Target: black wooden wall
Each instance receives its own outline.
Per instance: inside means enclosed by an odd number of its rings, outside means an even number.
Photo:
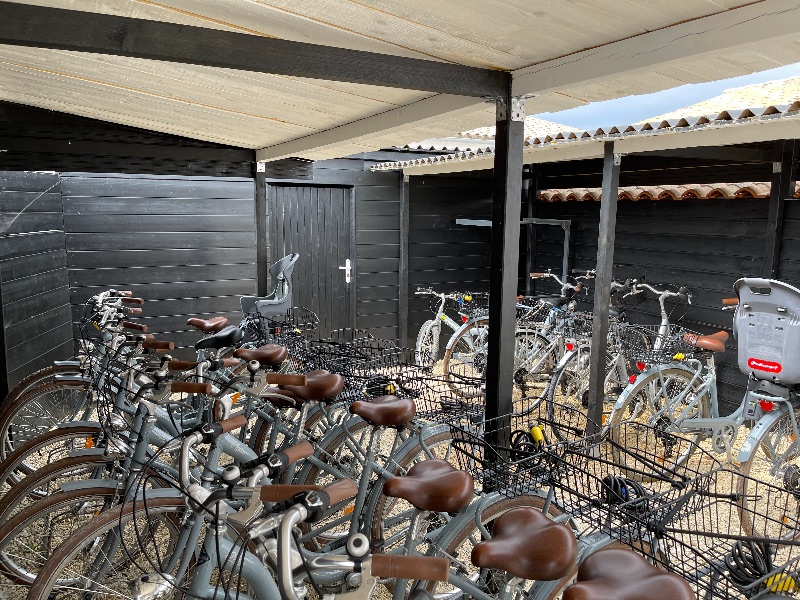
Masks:
[[[767,199],[696,200],[692,201],[619,201],[614,254],[614,276],[620,278],[643,277],[654,286],[686,286],[692,293],[693,305],[667,304],[672,310],[672,321],[682,318],[686,327],[705,333],[731,328],[732,313],[721,311],[721,298],[731,296],[734,281],[743,276],[762,276],[768,203]],[[572,223],[571,268],[590,269],[596,264],[599,215],[599,202],[556,202],[537,204],[537,217],[570,219]],[[790,199],[786,204],[784,235],[778,278],[800,287],[800,269],[795,258],[800,247],[800,202]],[[735,340],[731,337],[726,354],[717,357],[720,400],[729,411],[739,405],[747,379],[737,369]],[[560,273],[561,265],[562,239],[559,231],[538,227],[536,245],[536,270],[548,268]],[[660,320],[658,303],[652,298],[637,307],[626,309],[631,322],[656,323]],[[537,291],[554,291],[554,287],[538,283]]]
[[[189,357],[193,355],[191,347],[201,335],[185,323],[190,316],[226,315],[236,324],[241,318],[239,296],[254,294],[256,289],[254,199],[254,180],[245,178],[109,175],[70,173],[63,176],[64,219],[73,313],[77,321],[82,303],[89,297],[107,288],[128,289],[147,300],[140,321],[161,338],[174,341],[177,347],[176,356]]]
[[[60,181],[55,173],[36,173],[0,172],[0,325],[0,394],[4,395],[7,390],[29,373],[48,365],[52,360],[67,358],[72,354],[72,334]]]
[[[357,155],[342,159],[321,161],[313,164],[313,180],[267,180],[267,194],[271,183],[284,185],[343,186],[352,191],[355,202],[355,259],[354,284],[357,288],[356,327],[369,330],[376,337],[397,341],[399,336],[398,319],[400,295],[400,214],[401,174],[394,172],[369,172],[370,167],[378,162],[396,159],[401,153],[377,152]]]
[[[465,291],[481,292],[489,290],[489,263],[491,228],[456,225],[456,219],[491,220],[492,179],[483,177],[457,176],[410,177],[410,190],[408,246],[409,263],[408,284],[409,312],[407,345],[414,347],[416,336],[421,325],[433,316],[430,297],[414,296],[418,287],[431,287],[438,292]]]

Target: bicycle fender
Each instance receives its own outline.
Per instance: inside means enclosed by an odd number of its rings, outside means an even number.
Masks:
[[[741,446],[737,459],[740,464],[745,463],[750,457],[764,432],[769,427],[790,410],[790,405],[787,403],[780,403],[779,407],[767,413],[760,419],[755,424]]]
[[[633,390],[638,384],[640,379],[645,379],[651,375],[656,374],[663,369],[665,365],[651,367],[639,374],[634,382],[627,385],[618,398],[612,410],[618,410],[622,408]],[[670,369],[674,368],[683,370],[688,374],[692,376],[697,372],[678,363],[668,365]]]
[[[68,451],[67,456],[71,458],[78,457],[87,457],[87,458],[99,456],[104,456],[106,452],[106,448],[93,448],[73,450]]]
[[[98,429],[101,433],[103,429],[101,424],[95,421],[68,421],[70,422],[60,423],[56,426],[56,429],[68,429],[73,427],[80,426],[94,427]]]
[[[67,492],[76,490],[93,489],[100,488],[114,490],[120,487],[120,482],[114,480],[90,479],[85,480],[69,481],[62,483],[59,487],[62,492]]]

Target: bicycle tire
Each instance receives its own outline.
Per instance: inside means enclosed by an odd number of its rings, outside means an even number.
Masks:
[[[419,366],[428,367],[435,365],[438,361],[441,326],[438,320],[432,319],[425,322],[421,327],[418,334],[415,347],[416,353],[416,361]]]
[[[443,360],[443,375],[452,391],[459,396],[467,398],[481,397],[485,395],[485,371],[488,346],[488,332],[489,322],[488,318],[478,318],[469,321],[462,326],[448,341]]]
[[[363,471],[363,467],[357,453],[353,451],[347,432],[360,442],[359,436],[369,436],[373,429],[372,425],[359,417],[352,417],[338,430],[332,430],[319,444],[315,450],[314,458],[336,470],[336,476],[308,460],[300,470],[292,483],[303,485],[317,485],[324,486],[340,478],[350,478],[359,485]],[[344,509],[349,509],[352,505],[352,499],[348,499],[338,504],[330,507],[322,518],[315,522],[313,529],[321,532],[319,536],[310,539],[305,543],[308,548],[318,551],[331,543],[336,544],[346,538],[347,525],[342,529],[333,528],[329,532],[330,523],[335,520]],[[306,534],[311,530],[306,523],[300,526]],[[361,515],[353,515],[354,519]]]
[[[2,403],[0,403],[0,417],[7,407],[19,397],[33,387],[48,382],[55,381],[55,375],[60,374],[74,373],[76,374],[80,373],[80,369],[74,366],[66,366],[50,365],[33,372],[18,382],[8,393]]]
[[[115,509],[104,512],[79,530],[63,544],[57,548],[30,588],[28,598],[44,600],[58,594],[59,582],[68,586],[62,593],[74,590],[82,579],[96,584],[101,583],[101,589],[77,595],[84,597],[102,598],[107,590],[112,590],[105,595],[118,600],[118,596],[129,597],[129,581],[152,570],[143,571],[136,561],[130,561],[125,565],[129,573],[121,574],[119,569],[115,569],[100,582],[95,573],[85,574],[80,561],[86,562],[90,552],[102,550],[104,546],[98,540],[103,539],[111,530],[121,531],[124,550],[126,534],[135,534],[136,544],[141,550],[142,544],[158,537],[150,534],[146,540],[141,539],[141,527],[146,527],[148,532],[156,520],[174,529],[168,543],[157,553],[166,558],[176,550],[174,544],[181,521],[187,509],[183,498],[158,498],[146,502],[126,503]],[[115,564],[126,564],[121,560],[127,555],[121,552],[119,561],[104,559]],[[69,572],[69,579],[61,575]],[[113,585],[118,585],[120,592],[114,589]],[[135,531],[129,531],[132,524]],[[111,579],[116,576],[117,582]],[[160,541],[164,541],[162,533]]]
[[[20,447],[6,457],[0,464],[0,486],[6,484],[12,487],[25,477],[33,473],[41,466],[52,463],[67,456],[59,456],[58,452],[68,453],[68,451],[97,446],[97,439],[105,433],[100,425],[90,423],[54,429]],[[70,443],[71,439],[77,442],[74,446]],[[52,450],[46,450],[52,445]]]
[[[366,505],[365,522],[369,524],[371,540],[373,544],[380,543],[379,552],[389,552],[393,548],[401,547],[404,542],[404,537],[387,544],[384,538],[387,524],[391,525],[392,529],[398,535],[408,531],[407,520],[403,515],[410,514],[410,508],[402,511],[403,505],[411,505],[405,501],[397,498],[386,497],[382,492],[383,487],[388,479],[382,476],[371,490],[371,496]],[[406,472],[415,463],[426,458],[420,445],[405,448],[392,462],[392,473],[396,476]],[[452,438],[449,426],[440,425],[426,430],[424,441],[427,447],[434,450],[444,446],[446,450],[450,448]],[[442,456],[433,453],[437,458],[448,459],[448,455]],[[396,508],[402,509],[397,512]]]
[[[737,485],[740,496],[738,504],[739,519],[747,536],[792,540],[800,539],[800,525],[797,518],[799,508],[798,501],[798,477],[800,473],[800,440],[795,439],[791,422],[791,416],[788,411],[765,429],[759,439],[749,458],[740,468],[741,477]],[[772,485],[767,494],[757,489],[751,490],[750,486],[757,487],[759,481]],[[771,455],[777,455],[781,460],[775,461]],[[768,514],[774,515],[772,519],[764,518]]]
[[[445,556],[452,561],[457,560],[459,565],[473,567],[470,559],[472,544],[482,539],[482,534],[477,528],[473,518],[456,531],[444,531],[441,537],[437,539],[427,554],[433,556]],[[506,498],[502,497],[497,501],[487,506],[481,513],[481,522],[487,530],[491,530],[491,522],[510,510],[517,508],[530,507],[541,511],[545,505],[545,500],[542,496],[528,495]],[[450,585],[446,582],[415,581],[410,589],[424,589],[436,596],[441,593],[448,593],[445,589]],[[489,586],[493,583],[492,573],[487,571],[480,574],[481,570],[474,566],[479,573],[478,578],[472,582],[479,587],[483,587],[492,596]],[[554,504],[550,504],[549,513],[551,517],[558,517],[564,513]],[[466,543],[467,547],[461,547]]]
[[[553,370],[558,362],[554,346],[547,337],[538,331],[527,329],[517,329],[515,333],[515,346],[514,383],[520,390],[523,397],[528,396],[531,390],[550,380],[553,374]]]
[[[17,584],[31,585],[39,571],[55,549],[88,521],[97,517],[102,511],[111,506],[119,491],[113,488],[93,488],[57,492],[45,499],[27,507],[14,515],[13,519],[5,522],[0,528],[0,573]],[[80,521],[80,525],[74,524]]]
[[[53,493],[62,482],[91,478],[91,474],[115,465],[115,459],[100,455],[93,456],[74,456],[65,458],[46,466],[16,485],[4,496],[0,516],[0,523],[4,523],[8,519],[28,506]]]
[[[0,416],[0,460],[5,459],[8,454],[13,451],[16,445],[21,445],[34,438],[51,430],[60,424],[74,419],[76,412],[86,405],[87,400],[86,391],[83,386],[68,385],[55,381],[31,388],[7,407]]]
[[[671,394],[676,394],[690,382],[694,381],[694,371],[679,365],[672,365],[639,379],[625,390],[626,397],[622,406],[614,409],[609,420],[610,435],[613,442],[612,449],[612,458],[621,467],[626,470],[631,478],[645,483],[654,479],[635,470],[626,469],[626,454],[621,448],[635,448],[648,457],[657,457],[663,468],[678,471],[688,463],[696,447],[701,438],[701,434],[682,433],[678,431],[666,431],[674,425],[674,419],[665,414],[655,419],[648,405],[656,406]],[[637,432],[635,428],[624,428],[626,438],[622,440],[620,432],[624,430],[618,426],[625,421],[644,423],[652,428],[661,435],[651,435],[651,430],[642,430],[644,435],[629,439],[631,431]],[[709,414],[707,393],[697,399],[697,409],[688,415],[702,418]],[[673,446],[685,447],[673,460]],[[642,447],[652,442],[652,447]]]

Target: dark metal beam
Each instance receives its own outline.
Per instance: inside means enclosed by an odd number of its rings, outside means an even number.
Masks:
[[[646,158],[650,157],[667,158],[676,158],[719,161],[727,161],[741,163],[755,163],[772,162],[771,154],[769,150],[753,148],[730,146],[719,146],[715,147],[698,147],[656,151],[641,153],[637,156]]]
[[[798,157],[798,142],[791,140],[775,141],[773,165],[768,215],[765,238],[765,255],[763,273],[764,278],[773,278],[777,277],[780,249],[781,243],[785,200],[789,197],[792,191],[792,185],[796,179],[796,172]]]
[[[255,175],[255,226],[256,248],[256,275],[257,295],[263,297],[269,294],[268,270],[267,233],[267,217],[266,180],[263,163],[258,163]]]
[[[285,75],[477,97],[499,97],[505,94],[510,84],[510,73],[442,62],[395,56],[156,21],[0,1],[0,44],[68,50]]]
[[[602,425],[602,414],[604,399],[604,385],[606,361],[606,351],[609,323],[610,296],[613,265],[617,204],[621,155],[614,154],[614,142],[605,142],[604,147],[604,161],[602,185],[594,299],[590,365],[587,416],[592,424]],[[590,424],[588,428],[590,434],[596,432]]]
[[[516,302],[519,259],[520,223],[522,199],[522,183],[523,113],[520,101],[507,95],[498,101],[494,161],[494,177],[490,268],[490,289],[488,351],[486,371],[486,418],[492,418],[511,413],[512,405],[514,353],[515,348]]]
[[[408,278],[409,254],[410,195],[410,177],[405,175],[401,184],[402,188],[401,192],[399,232],[400,237],[399,250],[400,254],[398,279],[399,291],[398,335],[400,347],[408,346],[409,335],[408,313],[409,307],[409,282]]]
[[[526,216],[529,218],[535,218],[535,208],[539,187],[539,164],[531,164],[523,175],[523,187],[526,204]],[[534,280],[528,275],[535,270],[536,246],[536,229],[534,224],[528,224],[526,227],[526,257],[525,280],[525,293],[529,296],[533,294],[534,286]]]

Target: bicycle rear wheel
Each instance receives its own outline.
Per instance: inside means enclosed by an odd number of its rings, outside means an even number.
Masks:
[[[737,486],[741,499],[739,505],[740,520],[745,533],[750,536],[792,540],[800,539],[800,441],[795,436],[790,414],[786,412],[764,431],[749,458],[740,468],[741,475]],[[767,483],[773,487],[759,489],[759,482]]]

